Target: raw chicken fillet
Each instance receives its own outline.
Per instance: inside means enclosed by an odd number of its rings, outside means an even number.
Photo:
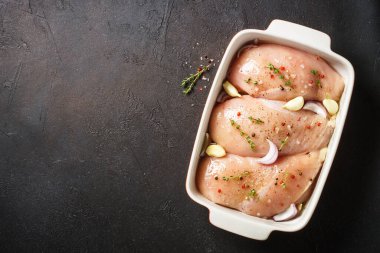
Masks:
[[[343,93],[344,85],[342,77],[321,58],[318,56],[288,47],[274,44],[263,44],[258,46],[254,45],[242,50],[239,56],[231,65],[227,79],[238,89],[255,97],[286,101],[298,96],[303,96],[305,100],[316,100],[321,101],[327,97],[338,101]],[[274,66],[271,69],[270,65]]]

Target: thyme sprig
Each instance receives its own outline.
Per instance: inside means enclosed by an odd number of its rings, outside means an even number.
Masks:
[[[250,197],[256,197],[257,195],[257,193],[255,189],[251,189],[248,193],[247,196]]]
[[[241,130],[241,126],[238,124],[237,123],[235,120],[231,119],[230,120],[231,126],[237,129],[238,130],[239,130],[241,136],[246,139],[246,140],[250,146],[251,150],[255,150],[255,144],[252,140],[250,136],[248,134]]]
[[[285,136],[287,137],[283,140],[281,140],[281,144],[278,150],[281,151],[285,145],[286,145],[288,140],[288,136]]]
[[[265,122],[263,121],[259,118],[254,118],[251,116],[248,117],[248,119],[253,123],[258,124],[262,124]]]
[[[229,181],[230,179],[233,180],[242,180],[244,176],[247,176],[251,173],[247,171],[244,171],[244,172],[238,175],[232,175],[228,177],[226,176],[224,176],[221,178],[225,181]]]
[[[184,88],[183,93],[187,95],[188,94],[191,92],[194,87],[196,83],[203,74],[205,72],[209,70],[210,70],[210,68],[211,64],[208,65],[199,67],[197,70],[198,71],[194,74],[191,74],[187,77],[181,81],[181,85],[180,86]]]

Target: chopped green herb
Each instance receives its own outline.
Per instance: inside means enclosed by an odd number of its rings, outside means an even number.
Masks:
[[[288,140],[288,136],[283,140],[281,140],[281,144],[279,149],[277,150],[281,151],[286,144]]]
[[[316,85],[320,88],[322,88],[321,82],[320,79],[321,76],[318,70],[312,69],[311,72],[311,74],[315,76],[315,81]]]
[[[316,75],[318,74],[318,71],[314,69],[312,69],[311,72],[311,74]]]
[[[251,189],[248,193],[248,196],[251,197],[255,197],[257,195],[257,191],[256,193],[255,189]]]
[[[254,85],[257,85],[258,83],[258,81],[254,81]]]
[[[236,129],[240,131],[240,134],[243,138],[244,137],[250,146],[250,147],[253,151],[255,149],[255,145],[251,138],[248,134],[241,130],[240,130],[241,126],[238,124],[232,119],[230,119],[231,126],[235,127]]]
[[[244,175],[245,176],[247,176],[251,173],[247,171],[245,171],[239,175],[232,175],[228,177],[224,176],[221,178],[225,181],[234,180],[243,180]]]
[[[316,82],[317,86],[321,88],[322,88],[322,87],[321,83],[319,79],[317,79]]]
[[[289,174],[288,172],[285,172],[285,175],[282,181],[281,182],[282,189],[283,187],[285,189],[286,188],[286,184]]]
[[[282,66],[280,69],[275,67],[272,63],[269,63],[267,67],[268,68],[272,71],[274,72],[272,73],[278,75],[279,78],[285,82],[283,83],[287,86],[291,86],[291,82],[290,80],[286,80],[284,75],[281,71],[281,70],[285,70],[284,66],[283,68]]]
[[[265,122],[260,119],[261,118],[256,118],[258,119],[251,117],[253,116],[249,116],[248,119],[253,123],[258,124],[262,124]]]
[[[248,79],[244,80],[244,82],[249,83],[250,83],[252,79],[249,77]]]

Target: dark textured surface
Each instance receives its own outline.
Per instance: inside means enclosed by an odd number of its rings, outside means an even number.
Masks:
[[[0,252],[265,252],[380,252],[380,160],[378,112],[380,108],[380,4],[376,1],[174,1],[100,1],[84,1],[0,0]],[[185,178],[197,127],[210,84],[204,81],[198,85],[208,87],[187,97],[182,95],[178,86],[179,81],[200,63],[200,56],[207,55],[218,60],[234,34],[244,28],[264,29],[275,17],[295,22],[329,33],[332,38],[332,49],[352,61],[356,72],[356,85],[342,141],[320,202],[307,228],[295,233],[274,232],[266,242],[250,240],[221,230],[209,224],[207,210],[191,201],[185,191]],[[216,68],[208,74],[212,81]]]

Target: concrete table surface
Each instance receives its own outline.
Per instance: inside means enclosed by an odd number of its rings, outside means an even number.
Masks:
[[[380,5],[377,1],[194,1],[105,0],[87,1],[62,0],[0,0],[0,252],[366,252],[380,252],[380,140],[379,136],[380,82]],[[332,39],[332,49],[352,62],[356,72],[355,89],[341,144],[316,212],[307,227],[296,233],[273,232],[265,243],[247,239],[216,228],[208,222],[208,210],[190,200],[185,191],[185,178],[198,123],[219,61],[232,36],[244,28],[266,29],[270,21],[277,18],[291,21],[326,32]],[[180,81],[202,63],[200,57],[205,55],[216,60],[217,66],[205,75],[211,80],[199,82],[194,93],[188,96],[181,94]]]

